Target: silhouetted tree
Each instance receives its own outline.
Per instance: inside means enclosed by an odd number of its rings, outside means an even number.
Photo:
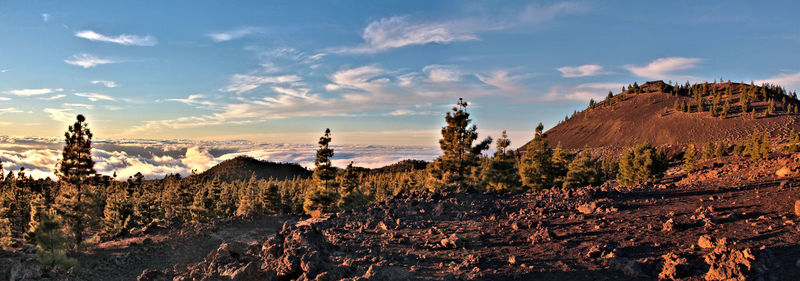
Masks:
[[[324,191],[329,189],[328,185],[329,181],[335,179],[336,173],[335,169],[332,165],[330,158],[334,157],[334,150],[328,146],[331,142],[330,129],[326,129],[323,136],[320,138],[318,143],[320,147],[317,151],[315,161],[315,168],[313,176],[317,180],[322,184]]]
[[[74,237],[76,249],[83,242],[83,232],[85,227],[96,220],[98,216],[95,211],[93,194],[91,188],[91,178],[95,176],[94,163],[91,157],[92,134],[86,123],[84,115],[78,115],[75,124],[70,126],[65,134],[65,145],[63,149],[62,156],[57,172],[60,182],[59,196],[56,200],[56,208],[58,212],[64,219]]]

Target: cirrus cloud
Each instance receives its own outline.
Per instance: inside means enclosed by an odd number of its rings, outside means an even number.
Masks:
[[[573,67],[569,66],[565,66],[557,68],[558,71],[562,73],[562,77],[569,78],[581,77],[592,76],[603,74],[603,67],[599,65],[588,64],[586,65],[577,66]]]
[[[658,79],[669,79],[673,80],[690,79],[696,79],[691,76],[674,74],[675,71],[691,69],[696,68],[697,64],[703,60],[699,58],[673,57],[667,57],[665,58],[659,58],[644,66],[626,65],[623,67],[635,75],[645,78]]]
[[[75,32],[75,36],[93,41],[97,41],[114,43],[123,45],[136,46],[155,46],[158,42],[154,36],[148,35],[143,36],[137,35],[121,34],[117,36],[107,36],[96,32],[91,30],[86,30],[82,31]]]
[[[85,68],[89,68],[105,64],[115,63],[116,61],[109,59],[105,58],[101,58],[90,54],[83,53],[81,54],[76,54],[71,56],[63,62],[73,65],[79,66]]]

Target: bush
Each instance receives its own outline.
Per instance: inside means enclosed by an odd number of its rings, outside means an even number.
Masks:
[[[666,155],[662,150],[657,150],[647,142],[625,151],[620,157],[619,170],[617,177],[618,182],[624,186],[630,186],[645,182],[652,182],[661,178],[666,170],[667,166],[667,160]]]

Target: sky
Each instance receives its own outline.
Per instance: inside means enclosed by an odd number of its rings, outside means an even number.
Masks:
[[[791,90],[800,89],[800,22],[795,18],[800,5],[797,1],[701,1],[640,2],[636,1],[235,1],[1,1],[0,10],[0,134],[8,140],[60,136],[79,113],[85,114],[96,139],[112,141],[126,139],[183,140],[189,143],[244,140],[254,144],[314,144],[327,127],[332,129],[334,145],[358,145],[436,147],[444,115],[461,96],[471,103],[468,108],[481,136],[496,136],[508,129],[513,148],[528,141],[539,121],[549,128],[575,110],[584,109],[590,99],[601,100],[610,91],[619,92],[623,85],[653,80],[696,81],[733,80],[777,83]]]

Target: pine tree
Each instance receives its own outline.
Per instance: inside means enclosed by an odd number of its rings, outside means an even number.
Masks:
[[[482,151],[487,149],[492,140],[489,136],[475,146],[471,145],[478,138],[477,127],[474,125],[470,126],[471,120],[466,110],[468,104],[460,98],[456,107],[452,108],[452,114],[448,112],[445,117],[446,125],[441,130],[442,138],[439,142],[443,155],[436,158],[428,167],[431,187],[436,188],[456,189],[467,188],[467,182],[473,167],[478,164],[478,159]]]
[[[556,186],[562,186],[565,178],[568,171],[568,167],[573,160],[573,156],[565,149],[559,143],[556,148],[553,152],[552,160],[551,161],[552,165],[550,170],[554,179],[553,184]]]
[[[315,168],[313,176],[322,186],[325,191],[329,190],[329,182],[334,179],[336,175],[336,171],[330,159],[334,156],[334,150],[329,147],[331,140],[330,129],[326,129],[323,136],[321,136],[318,143],[320,147],[317,151],[315,161]]]
[[[57,267],[68,268],[77,265],[79,261],[67,257],[66,253],[70,246],[70,238],[62,231],[63,227],[61,219],[45,202],[43,198],[35,199],[36,205],[33,209],[36,213],[31,212],[31,217],[36,216],[36,223],[31,226],[30,234],[29,238],[36,243],[39,262],[50,268]]]
[[[697,153],[695,145],[693,141],[691,141],[687,147],[686,151],[684,153],[684,158],[685,162],[684,165],[684,169],[686,173],[689,173],[695,169],[697,164]]]
[[[563,186],[568,187],[575,187],[599,184],[602,180],[601,170],[598,164],[585,148],[584,151],[580,152],[574,160],[570,162]]]
[[[249,179],[244,187],[239,189],[239,191],[235,215],[240,216],[247,216],[251,215],[257,211],[258,202],[257,201],[257,184],[255,172],[254,172]]]
[[[713,142],[707,142],[703,149],[702,153],[703,159],[710,159],[714,158],[715,152],[715,146]]]
[[[721,115],[723,119],[726,118],[730,111],[730,102],[727,100],[726,100],[722,108],[722,113]]]
[[[666,155],[663,151],[657,150],[648,143],[645,143],[629,149],[621,155],[619,165],[619,172],[617,178],[618,182],[624,186],[632,186],[640,183],[656,181],[662,177],[667,167],[667,160]]]
[[[611,156],[607,156],[602,159],[601,164],[601,169],[604,182],[605,181],[612,180],[616,178],[618,174],[619,170],[619,162],[615,157]]]
[[[91,178],[95,176],[94,163],[91,157],[92,134],[86,124],[84,115],[77,115],[77,121],[68,130],[65,134],[65,145],[62,153],[62,157],[57,172],[61,184],[56,204],[56,208],[60,216],[64,218],[65,222],[74,238],[76,250],[83,241],[83,232],[85,227],[96,220],[99,216],[94,212],[95,206],[92,206],[93,196],[90,184]]]
[[[546,136],[543,132],[543,126],[540,122],[536,129],[534,139],[527,145],[527,149],[525,154],[520,161],[519,172],[522,184],[532,190],[544,189],[552,186],[554,179],[552,171],[552,158],[553,152],[550,148],[546,139]]]
[[[13,242],[13,237],[12,220],[14,213],[12,208],[14,200],[11,190],[8,189],[0,191],[0,249],[5,249],[11,246]]]
[[[728,156],[728,146],[727,142],[723,139],[718,143],[716,148],[715,151],[715,156],[720,158],[723,157]]]
[[[359,174],[353,166],[352,160],[345,169],[340,178],[340,183],[339,200],[337,204],[338,209],[343,210],[347,210],[367,204],[368,199],[361,191],[359,188],[360,183],[359,178]]]
[[[130,196],[128,194],[126,190],[116,190],[107,196],[104,213],[103,228],[105,232],[113,235],[117,235],[121,233],[125,233],[130,228],[132,223],[133,207]]]
[[[488,162],[488,167],[481,170],[482,179],[487,186],[487,189],[497,193],[504,193],[517,191],[520,185],[520,180],[519,175],[516,170],[514,152],[508,149],[511,143],[507,136],[505,129],[500,138],[497,139],[496,144],[497,150],[492,158]]]

